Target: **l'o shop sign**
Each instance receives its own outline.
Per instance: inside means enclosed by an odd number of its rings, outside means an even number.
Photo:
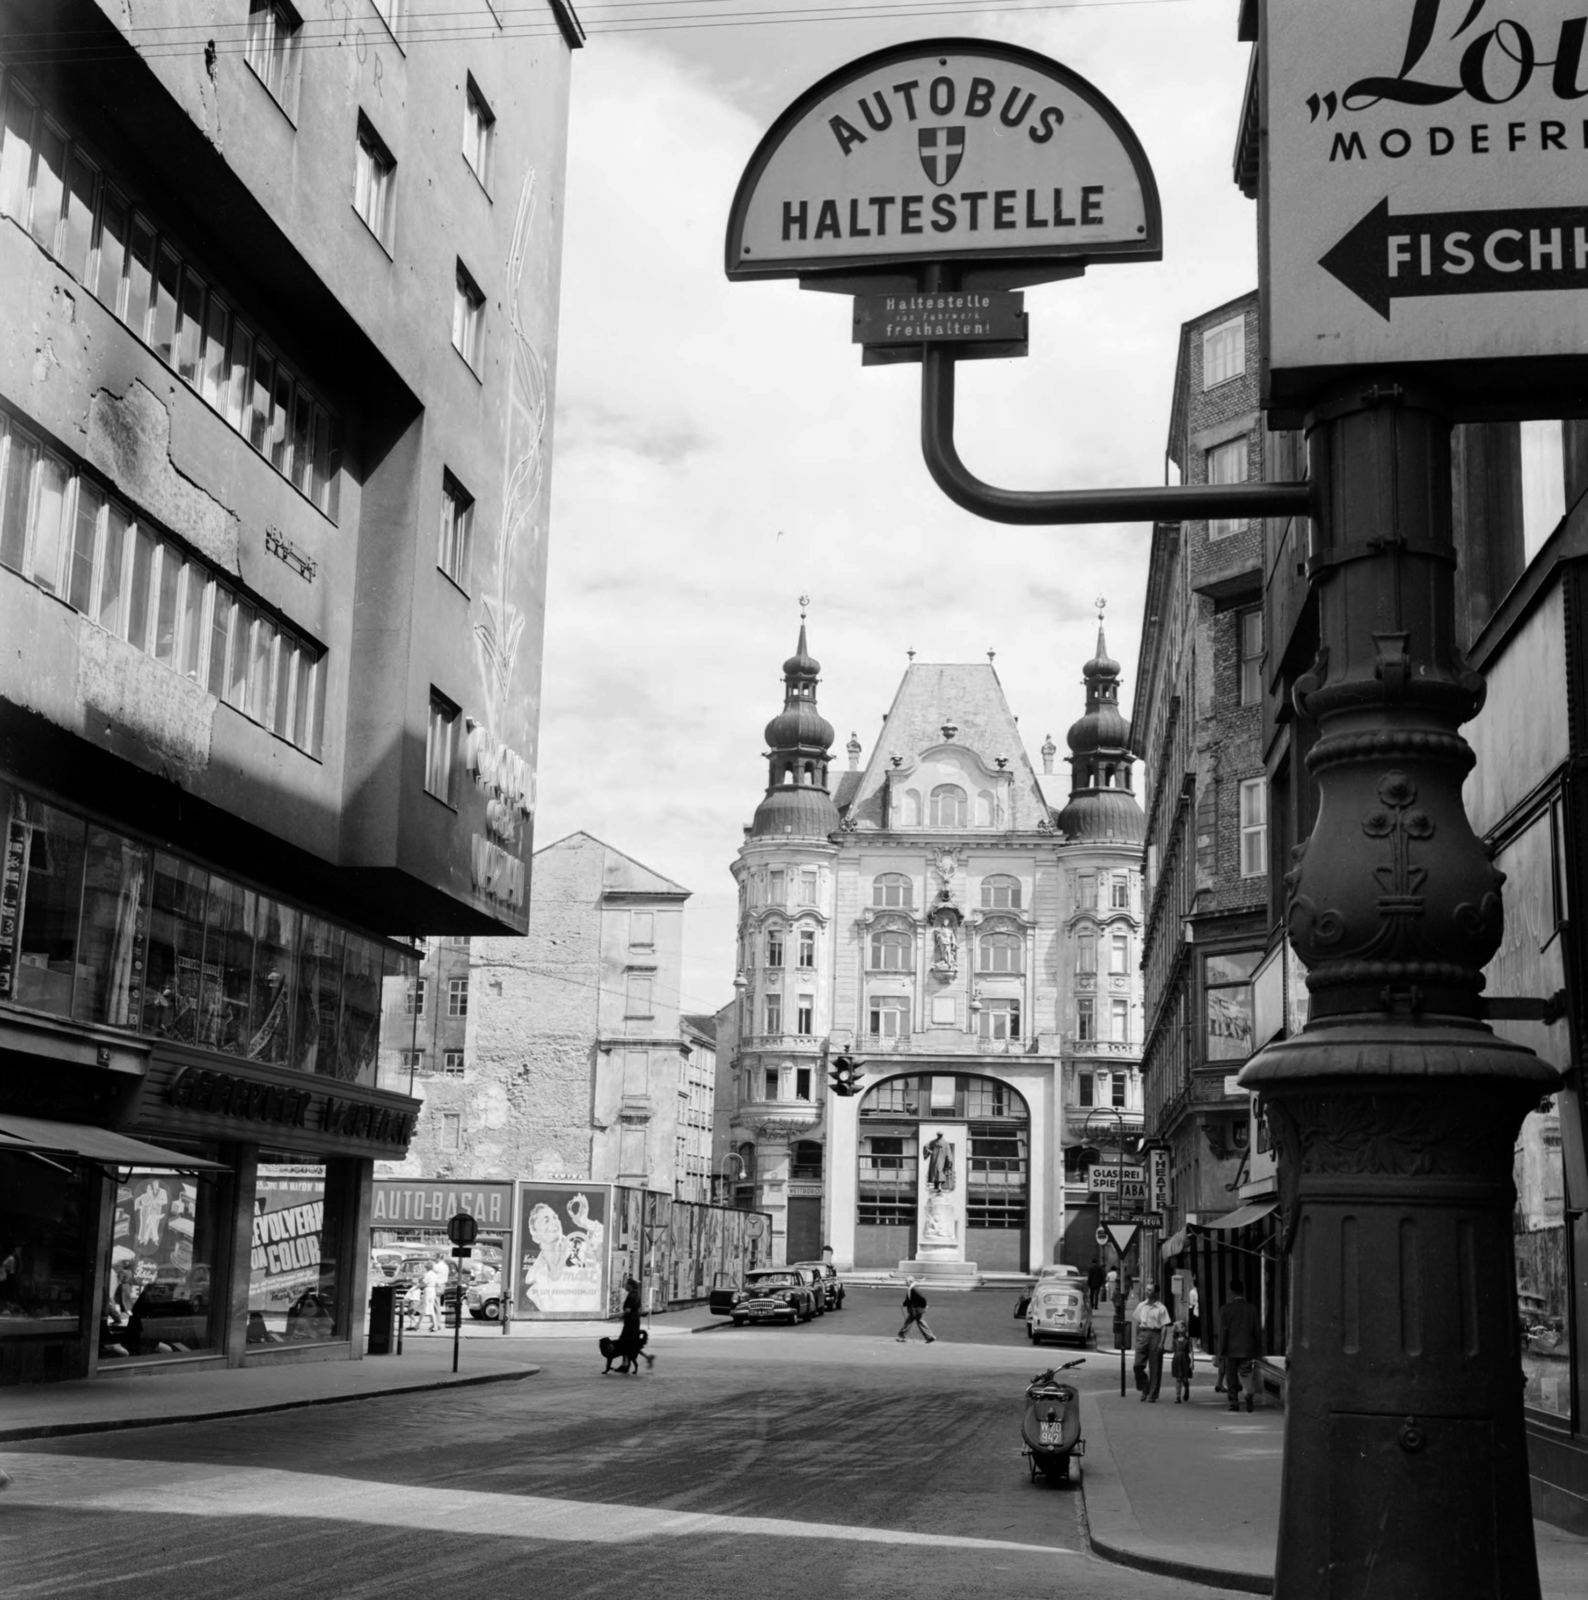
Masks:
[[[1021,282],[1040,282],[1040,265],[1161,257],[1161,218],[1153,173],[1133,132],[1106,98],[1072,71],[1034,52],[981,40],[953,39],[893,47],[853,62],[814,86],[785,112],[760,143],[741,181],[729,220],[725,263],[729,278],[795,276],[933,262],[970,265],[1024,262]]]
[[[1460,413],[1562,414],[1563,390],[1584,401],[1581,364],[1588,342],[1588,2],[1576,0],[1263,0],[1262,43],[1266,132],[1262,230],[1269,382],[1275,402],[1299,401],[1345,367],[1441,364],[1434,379],[1460,400]]]

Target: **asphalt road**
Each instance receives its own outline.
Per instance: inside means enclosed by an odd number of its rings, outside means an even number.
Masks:
[[[716,1327],[686,1335],[689,1319],[658,1319],[655,1367],[634,1378],[606,1377],[588,1339],[514,1337],[544,1370],[523,1382],[17,1446],[4,1457],[16,1481],[0,1502],[0,1590],[8,1599],[135,1592],[162,1597],[379,1596],[692,1597],[996,1597],[1000,1600],[1166,1600],[1218,1592],[1105,1564],[1085,1553],[1076,1491],[1028,1482],[1019,1448],[1022,1383],[1056,1355],[1033,1357],[1007,1291],[935,1296],[927,1317],[940,1342],[897,1345],[897,1291],[854,1290],[844,1311],[794,1329]],[[1094,1354],[1076,1376],[1101,1388],[1118,1379],[1112,1364]]]

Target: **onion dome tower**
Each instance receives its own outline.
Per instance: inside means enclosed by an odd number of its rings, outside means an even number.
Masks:
[[[829,750],[835,735],[833,727],[817,712],[816,693],[820,664],[808,654],[803,610],[796,653],[784,662],[785,697],[783,710],[765,728],[769,769],[767,794],[756,810],[750,836],[790,836],[820,839],[837,830],[841,822],[829,791]]]
[[[1072,788],[1070,799],[1055,820],[1067,842],[1107,842],[1141,844],[1145,835],[1145,817],[1131,787],[1132,754],[1129,747],[1130,725],[1118,710],[1120,664],[1107,655],[1100,602],[1096,656],[1082,667],[1087,694],[1086,713],[1067,731]]]

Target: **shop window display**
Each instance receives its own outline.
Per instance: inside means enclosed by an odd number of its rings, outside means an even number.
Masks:
[[[197,1042],[206,1048],[234,1055],[245,1054],[250,1030],[250,999],[253,959],[253,932],[257,895],[216,875],[209,877],[203,974]]]
[[[136,1028],[141,1017],[146,951],[151,864],[149,851],[105,829],[88,828],[79,974],[74,993],[73,1015],[78,1021]]]
[[[348,1186],[341,1181],[343,1162],[324,1163],[288,1152],[261,1150],[256,1183],[250,1273],[247,1343],[254,1346],[326,1341],[346,1336],[340,1292],[339,1266],[344,1225],[343,1196]]]
[[[345,961],[343,977],[343,1007],[338,1047],[336,1076],[347,1083],[374,1084],[378,1059],[381,1012],[382,949],[372,941],[349,933],[345,942]]]
[[[144,1031],[187,1044],[199,1044],[201,991],[207,874],[201,869],[159,851],[155,854],[146,982],[144,990]]]
[[[247,1050],[248,1058],[285,1067],[290,1061],[290,1041],[300,916],[294,909],[262,896],[255,901],[254,974],[250,1031]]]
[[[85,827],[82,821],[18,791],[8,793],[7,832],[0,905],[0,998],[63,1016],[71,1015],[73,983],[78,969],[79,912],[83,882]]]
[[[224,1287],[218,1276],[218,1261],[225,1230],[218,1186],[213,1178],[135,1167],[116,1188],[99,1348],[101,1364],[138,1358],[180,1356],[218,1349],[217,1296]],[[214,1146],[196,1147],[208,1159],[218,1159]]]
[[[88,1179],[82,1167],[71,1168],[24,1153],[0,1152],[0,1331],[6,1333],[75,1332],[82,1316],[89,1226]]]
[[[320,919],[304,915],[298,963],[296,1022],[294,1033],[295,1066],[302,1071],[327,1075],[335,1075],[342,980],[343,931]]]

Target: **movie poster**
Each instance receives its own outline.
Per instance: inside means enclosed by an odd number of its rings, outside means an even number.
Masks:
[[[518,1274],[517,1308],[520,1316],[579,1316],[600,1319],[605,1313],[605,1278],[609,1193],[605,1186],[527,1182],[519,1185],[516,1242]]]

